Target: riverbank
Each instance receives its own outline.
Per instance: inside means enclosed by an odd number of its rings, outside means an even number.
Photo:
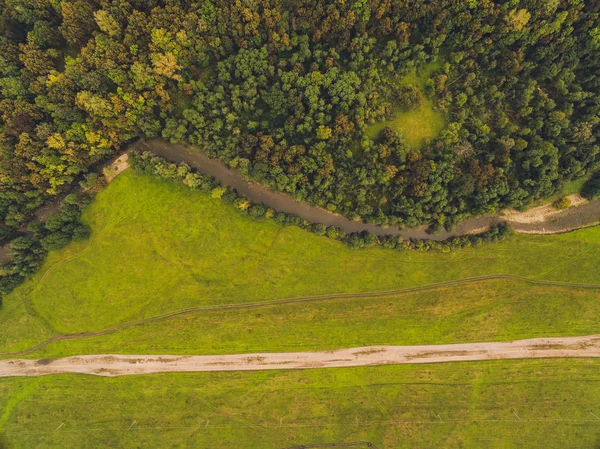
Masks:
[[[170,161],[177,163],[185,162],[203,175],[213,177],[226,186],[231,187],[238,191],[240,195],[255,203],[262,203],[277,211],[296,215],[305,220],[312,223],[320,223],[326,226],[333,226],[341,229],[348,233],[367,231],[378,236],[390,235],[410,239],[442,241],[454,237],[483,232],[504,221],[497,215],[470,218],[462,221],[453,231],[444,230],[435,234],[426,233],[427,225],[416,228],[400,228],[393,226],[385,227],[359,221],[353,221],[341,215],[298,201],[287,195],[273,190],[261,184],[244,179],[241,175],[218,160],[210,158],[195,148],[180,144],[173,144],[160,139],[141,140],[131,145],[129,149],[135,151],[149,151]]]
[[[600,199],[589,202],[585,200],[573,201],[573,206],[563,210],[557,210],[550,204],[535,208],[525,212],[511,211],[480,217],[472,217],[462,221],[451,231],[444,230],[435,234],[427,233],[427,224],[416,228],[400,228],[393,226],[384,227],[373,224],[350,220],[343,216],[296,200],[287,195],[273,190],[266,186],[244,179],[241,175],[218,160],[210,158],[197,149],[186,145],[169,143],[161,139],[139,140],[130,146],[129,150],[140,151],[149,151],[159,156],[176,163],[185,162],[202,174],[216,179],[224,185],[235,189],[243,196],[254,203],[262,203],[275,210],[296,215],[309,222],[338,227],[348,233],[367,231],[378,236],[391,235],[411,239],[443,241],[455,237],[485,232],[495,225],[508,222],[516,232],[530,234],[552,234],[563,233],[597,225],[600,221]]]
[[[505,211],[499,214],[465,219],[451,231],[443,230],[435,234],[428,234],[426,225],[415,228],[399,228],[395,226],[383,226],[357,221],[352,221],[341,215],[298,201],[287,195],[273,190],[266,186],[245,179],[237,172],[216,159],[210,158],[199,150],[187,145],[170,143],[160,138],[147,140],[139,140],[131,144],[113,160],[99,165],[97,171],[104,174],[106,181],[109,182],[129,167],[126,151],[149,151],[172,162],[179,163],[185,162],[202,174],[216,179],[225,186],[232,187],[250,201],[263,204],[277,211],[296,215],[309,222],[337,227],[348,233],[366,231],[379,236],[390,235],[407,239],[443,241],[455,237],[485,232],[495,225],[509,222],[515,232],[526,234],[558,234],[594,226],[600,224],[600,199],[589,201],[575,201],[571,207],[560,211],[548,204],[522,212],[516,211]],[[57,210],[67,192],[55,199],[47,202],[35,212],[30,221],[18,231],[23,235],[29,235],[27,228],[31,223],[44,221]],[[0,248],[0,265],[10,259],[10,242]]]
[[[526,234],[556,234],[568,232],[598,225],[600,222],[600,200],[589,201],[583,198],[579,195],[571,195],[566,198],[571,202],[571,206],[565,209],[558,209],[551,203],[537,207],[532,208],[522,212],[511,210],[507,210],[503,212],[502,217],[509,222],[514,230],[519,233]]]

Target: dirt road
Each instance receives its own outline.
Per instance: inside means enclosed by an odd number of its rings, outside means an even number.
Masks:
[[[109,354],[87,355],[53,359],[30,360],[22,359],[0,360],[0,377],[31,376],[71,373],[112,377],[117,376],[175,372],[247,371],[268,370],[329,368],[424,363],[435,363],[508,359],[554,358],[571,357],[600,357],[600,334],[588,336],[540,338],[515,341],[413,346],[374,346],[325,351],[285,353],[263,353],[199,356],[154,355],[113,355]]]

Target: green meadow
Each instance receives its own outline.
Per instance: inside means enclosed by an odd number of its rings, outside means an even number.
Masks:
[[[91,239],[51,253],[41,272],[5,298],[0,313],[0,352],[23,351],[55,335],[125,327],[102,336],[55,342],[24,357],[36,358],[99,353],[186,353],[205,354],[329,349],[359,345],[448,343],[597,333],[600,300],[597,287],[575,284],[597,284],[600,267],[600,228],[553,236],[515,236],[507,241],[448,253],[397,252],[381,248],[351,250],[338,242],[266,219],[259,221],[209,195],[172,182],[126,172],[96,197],[83,216],[93,230]],[[295,371],[151,375],[111,379],[69,375],[0,379],[0,448],[105,448],[188,447],[284,449],[304,444],[367,441],[379,448],[570,448],[595,447],[600,441],[600,372],[597,360],[557,359]],[[187,308],[229,304],[246,305],[238,309],[195,310],[169,318],[135,325],[127,324]],[[321,298],[277,304],[280,299],[317,296]],[[520,277],[497,278],[502,273]],[[560,280],[560,286],[543,283]]]
[[[116,179],[85,211],[84,220],[93,228],[92,238],[51,254],[41,272],[6,298],[0,313],[0,352],[24,350],[56,335],[102,330],[192,307],[263,302],[263,306],[234,310],[199,310],[168,319],[135,326],[100,337],[53,343],[28,357],[99,352],[142,352],[209,353],[288,349],[316,349],[372,344],[409,344],[526,338],[533,336],[595,333],[600,310],[597,289],[531,284],[528,280],[596,284],[600,267],[600,227],[558,236],[517,236],[505,242],[446,253],[397,252],[381,248],[350,250],[340,243],[293,227],[281,227],[271,220],[257,221],[230,205],[179,184],[128,172]],[[280,305],[267,303],[284,299],[352,293],[353,298],[332,298]],[[488,279],[465,283],[465,278],[500,274],[517,275],[524,279]],[[413,287],[426,289],[369,298],[361,295]],[[438,288],[430,284],[449,281],[458,281]]]
[[[379,449],[479,448],[500,449],[541,449],[596,448],[600,439],[600,363],[592,360],[534,360],[370,367],[345,369],[240,373],[204,373],[137,376],[111,379],[69,375],[34,378],[13,378],[0,380],[0,441],[9,449],[54,448],[141,448],[286,449],[302,445],[341,442],[369,442]]]

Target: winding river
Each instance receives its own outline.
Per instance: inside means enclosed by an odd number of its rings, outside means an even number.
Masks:
[[[256,182],[248,181],[237,172],[216,159],[210,158],[196,148],[186,145],[170,143],[160,138],[140,140],[127,146],[124,150],[149,151],[170,161],[178,163],[185,162],[203,175],[214,177],[224,185],[234,188],[243,196],[255,203],[262,203],[276,211],[294,214],[309,222],[338,227],[348,233],[368,231],[376,235],[391,235],[409,239],[427,239],[440,241],[459,236],[486,231],[493,225],[508,221],[503,216],[495,215],[468,218],[459,223],[453,231],[444,230],[435,234],[428,234],[426,225],[414,228],[400,228],[393,226],[385,227],[359,221],[353,221],[341,215],[298,201],[287,195],[273,190]],[[554,215],[551,220],[535,223],[524,223],[508,219],[516,232],[535,234],[549,234],[566,232],[595,225],[600,221],[600,198],[580,206],[567,209]],[[55,212],[66,193],[47,203],[35,212],[31,220],[20,230],[22,234],[28,235],[27,227],[29,223],[47,219],[49,215]],[[10,256],[9,243],[0,248],[0,263],[6,262]],[[94,168],[99,172],[109,163],[103,162]],[[78,187],[74,184],[72,191],[76,191]]]
[[[246,180],[236,171],[227,167],[219,160],[210,158],[195,148],[179,144],[173,144],[160,139],[150,140],[141,140],[131,145],[128,149],[140,151],[149,151],[170,161],[179,163],[185,162],[202,174],[216,178],[224,185],[234,188],[243,196],[255,203],[262,203],[276,211],[294,214],[310,222],[323,224],[327,226],[335,226],[342,229],[347,233],[367,231],[377,235],[389,235],[400,236],[406,239],[414,238],[419,239],[445,240],[449,238],[482,231],[504,220],[497,215],[472,218],[464,220],[452,231],[444,230],[434,235],[426,233],[427,226],[412,228],[384,227],[359,221],[353,221],[343,216],[309,204],[304,202],[300,202],[285,194],[278,192],[258,183]]]

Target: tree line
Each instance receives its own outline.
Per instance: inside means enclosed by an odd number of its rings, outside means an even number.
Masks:
[[[58,211],[50,216],[46,221],[33,224],[29,227],[27,235],[14,238],[10,243],[11,257],[8,263],[2,266],[0,273],[0,306],[2,297],[24,282],[27,277],[32,275],[41,268],[48,251],[62,248],[72,241],[78,241],[88,239],[91,231],[88,225],[81,222],[80,219],[83,207],[90,201],[91,196],[84,191],[80,194],[71,194],[66,196],[61,203]]]

